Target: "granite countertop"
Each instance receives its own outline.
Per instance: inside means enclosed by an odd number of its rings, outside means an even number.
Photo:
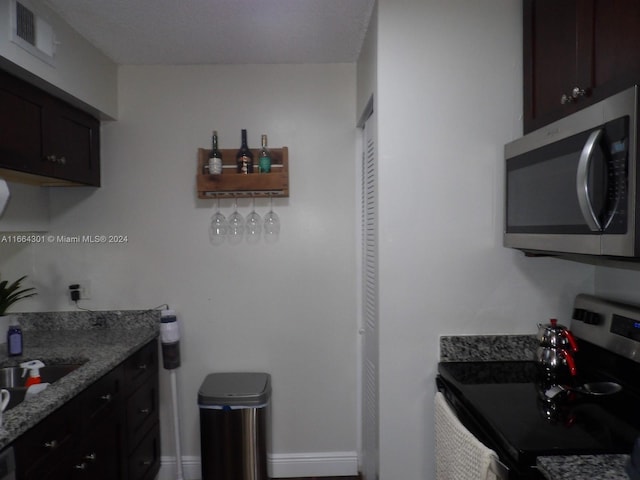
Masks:
[[[624,469],[629,457],[628,455],[620,455],[610,454],[608,455],[585,455],[546,457],[542,457],[538,458],[538,468],[548,479],[557,480],[591,480],[596,479],[619,480],[630,480]]]
[[[449,361],[514,361],[531,360],[537,346],[535,335],[479,335],[475,336],[440,336],[440,360],[444,362]],[[573,455],[571,456],[546,456],[537,458],[537,467],[548,480],[590,480],[595,479],[620,480],[629,480],[624,467],[630,455]]]
[[[82,363],[80,367],[53,383],[42,392],[26,400],[4,413],[0,430],[0,448],[7,446],[26,431],[123,361],[141,347],[158,336],[160,312],[156,310],[93,312],[65,312],[26,314],[16,314],[23,329],[23,355],[16,357],[7,357],[6,344],[0,346],[0,367],[16,366],[22,362],[37,359],[42,360],[45,364],[59,364]]]

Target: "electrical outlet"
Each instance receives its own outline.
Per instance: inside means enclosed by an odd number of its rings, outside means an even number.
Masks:
[[[83,281],[71,284],[69,287],[69,298],[71,303],[74,304],[76,300],[89,300],[91,297],[91,284],[89,280],[85,279]]]

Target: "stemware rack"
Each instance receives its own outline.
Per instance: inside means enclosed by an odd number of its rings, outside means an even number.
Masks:
[[[223,173],[219,175],[211,175],[205,172],[204,166],[208,164],[209,149],[198,148],[198,171],[196,179],[198,198],[213,198],[234,197],[238,198],[257,197],[289,197],[289,177],[288,147],[270,148],[272,162],[270,173],[258,173],[258,155],[259,149],[251,149],[254,157],[254,173],[248,174],[237,174],[235,160],[237,149],[220,149],[223,159]]]

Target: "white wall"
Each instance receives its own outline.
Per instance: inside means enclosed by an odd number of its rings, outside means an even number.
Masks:
[[[31,54],[10,40],[10,0],[0,0],[0,65],[24,77],[25,70],[36,76],[40,87],[53,86],[52,91],[59,89],[69,96],[68,100],[74,100],[86,107],[91,107],[93,113],[112,118],[117,118],[117,66],[101,52],[82,37],[65,23],[39,0],[24,0],[24,4],[51,25],[57,42],[53,66]]]
[[[356,317],[355,226],[357,215],[354,196],[356,136],[355,64],[315,65],[155,67],[121,67],[119,78],[119,121],[103,125],[102,189],[74,188],[52,190],[51,231],[57,234],[127,234],[128,243],[109,245],[72,245],[0,246],[0,267],[3,277],[29,273],[41,295],[20,305],[22,310],[69,310],[65,289],[69,282],[91,280],[92,299],[82,305],[90,309],[151,308],[166,302],[176,309],[184,328],[180,377],[185,456],[199,455],[197,391],[207,372],[254,370],[271,372],[273,380],[274,453],[282,455],[357,451],[356,361],[357,321]],[[222,148],[239,148],[241,128],[248,128],[250,145],[258,145],[261,133],[268,133],[271,146],[289,146],[291,198],[273,200],[283,231],[277,244],[210,246],[207,229],[214,202],[195,198],[196,148],[209,146],[211,130],[218,129]],[[163,455],[172,455],[170,415],[163,415]],[[263,216],[269,208],[267,199],[256,200],[256,210]],[[169,412],[167,385],[162,386],[163,411]],[[250,200],[239,200],[239,210],[246,215],[250,210]],[[223,213],[231,214],[231,200],[222,200]]]
[[[595,295],[635,304],[640,304],[640,290],[638,287],[640,284],[640,265],[636,264],[619,264],[615,267],[596,267]]]
[[[521,4],[510,0],[380,0],[378,15],[377,103],[380,156],[380,391],[381,479],[434,479],[432,405],[438,356],[438,337],[443,334],[535,333],[538,323],[552,316],[568,318],[575,293],[594,291],[594,267],[552,259],[530,259],[502,247],[503,144],[521,135],[522,77]]]

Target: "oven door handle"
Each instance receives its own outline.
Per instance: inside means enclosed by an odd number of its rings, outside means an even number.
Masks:
[[[509,476],[509,468],[497,458],[493,458],[491,462],[490,467],[491,472],[495,475],[496,480],[508,480]]]
[[[578,164],[576,179],[577,195],[581,211],[584,219],[591,231],[602,231],[602,228],[590,200],[589,192],[588,175],[596,146],[600,141],[603,134],[603,129],[599,129],[592,132],[589,136],[581,152]]]

